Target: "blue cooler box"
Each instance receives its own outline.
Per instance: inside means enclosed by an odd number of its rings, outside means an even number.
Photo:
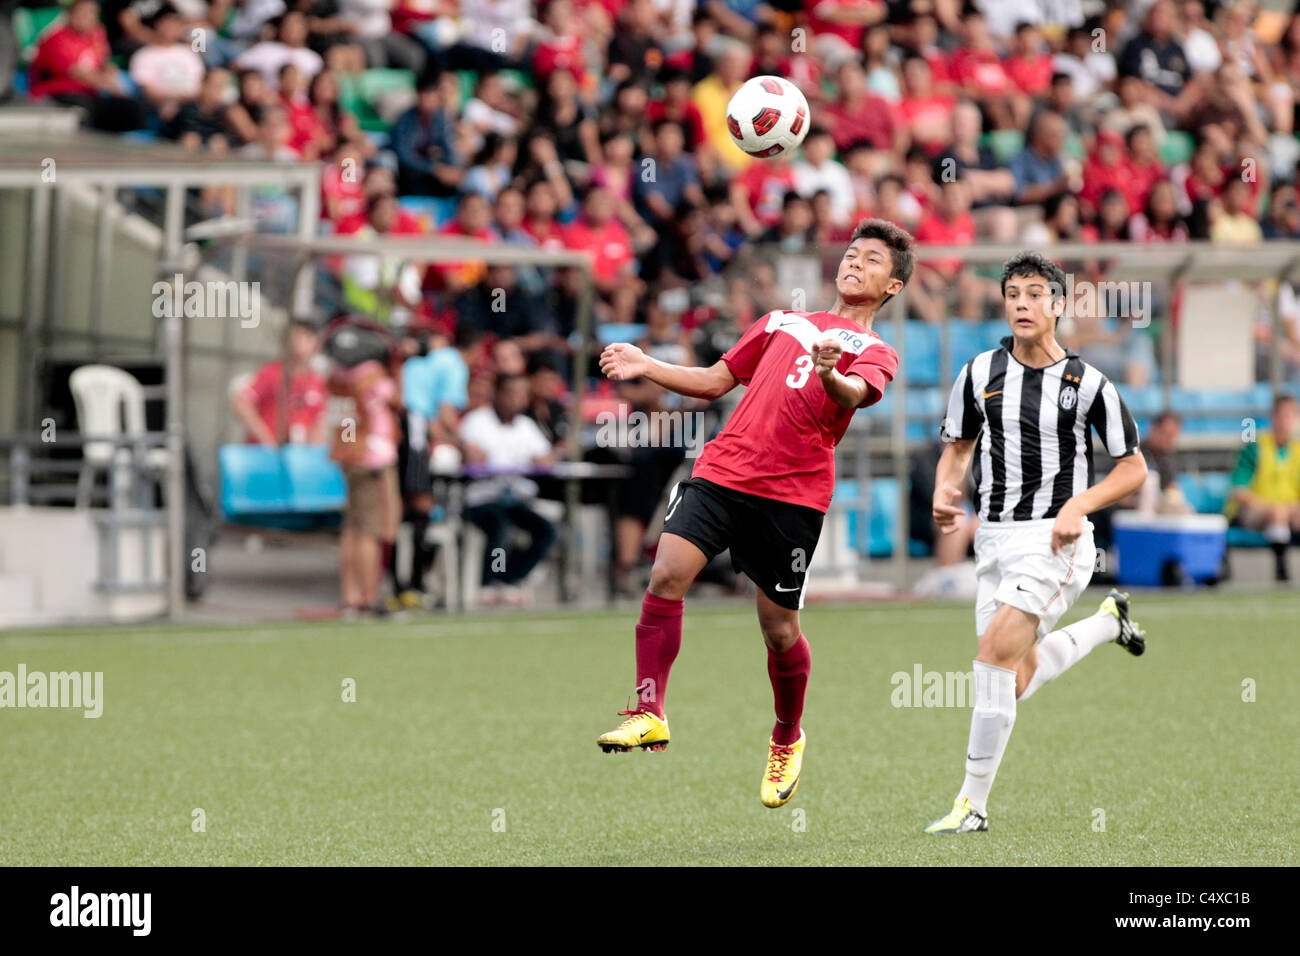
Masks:
[[[1113,536],[1118,565],[1116,576],[1120,584],[1157,587],[1164,583],[1163,569],[1171,561],[1181,564],[1185,577],[1199,583],[1217,578],[1226,549],[1227,521],[1223,515],[1160,515],[1123,511],[1115,514],[1112,520]]]

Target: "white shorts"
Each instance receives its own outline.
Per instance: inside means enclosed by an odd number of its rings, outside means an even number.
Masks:
[[[1038,618],[1037,635],[1040,639],[1050,632],[1087,586],[1094,571],[1096,556],[1092,523],[1084,519],[1084,535],[1058,552],[1052,552],[1051,539],[1055,518],[1005,523],[982,522],[976,532],[974,542],[978,588],[976,608],[976,635],[983,635],[1000,605],[1009,604]]]

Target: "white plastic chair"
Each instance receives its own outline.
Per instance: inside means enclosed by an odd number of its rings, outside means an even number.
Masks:
[[[89,506],[96,472],[108,470],[112,467],[127,468],[131,459],[131,450],[114,444],[112,439],[143,436],[146,432],[143,386],[133,376],[121,369],[102,365],[89,365],[78,368],[71,374],[69,382],[76,408],[80,433],[93,439],[109,439],[104,441],[89,440],[82,446],[83,460],[78,480],[76,506],[80,508]],[[164,471],[168,458],[166,449],[154,447],[146,450],[142,464],[154,471]]]

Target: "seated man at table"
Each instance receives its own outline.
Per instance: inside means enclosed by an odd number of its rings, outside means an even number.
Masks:
[[[1245,445],[1240,452],[1231,480],[1232,485],[1226,511],[1232,525],[1263,531],[1275,555],[1275,577],[1278,582],[1289,581],[1286,552],[1292,533],[1300,529],[1300,439],[1296,436],[1300,423],[1300,404],[1290,394],[1278,394],[1273,404],[1271,429],[1259,433],[1256,441]]]
[[[537,494],[537,484],[522,475],[501,475],[470,483],[466,491],[466,519],[481,529],[487,537],[481,584],[490,590],[483,603],[501,600],[519,604],[522,595],[517,587],[546,555],[557,537],[554,526],[531,506]],[[503,469],[522,469],[554,463],[554,450],[535,422],[524,414],[529,402],[528,380],[522,375],[502,374],[496,380],[492,404],[467,413],[462,420],[460,431],[467,464]],[[513,551],[509,548],[511,533],[515,527],[527,532],[530,542],[526,548]]]

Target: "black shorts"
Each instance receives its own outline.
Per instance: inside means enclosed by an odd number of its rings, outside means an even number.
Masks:
[[[420,436],[423,440],[422,447],[416,450],[410,446],[411,428],[422,429],[427,434],[427,424],[423,416],[410,412],[399,415],[402,433],[398,448],[398,474],[401,491],[403,498],[432,493],[432,478],[430,466],[430,453],[427,437]]]
[[[699,478],[680,481],[671,491],[663,531],[682,537],[700,549],[710,560],[729,548],[734,571],[746,574],[774,603],[791,610],[802,609],[808,568],[820,535],[824,514],[815,509],[736,491]]]

